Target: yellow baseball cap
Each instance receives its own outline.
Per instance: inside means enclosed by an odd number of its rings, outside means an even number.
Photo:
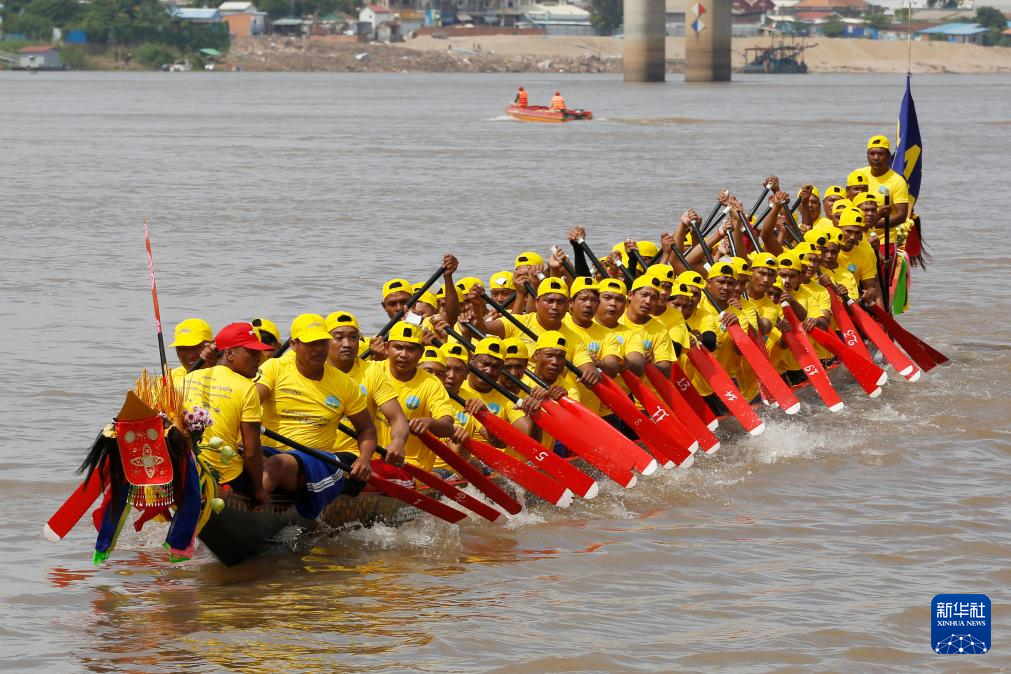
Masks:
[[[552,330],[542,333],[537,340],[534,349],[535,353],[542,349],[558,349],[564,351],[567,358],[569,353],[569,344],[567,339],[561,332]]]
[[[597,287],[598,291],[602,293],[606,292],[623,295],[627,295],[627,287],[623,281],[616,279],[609,278],[598,282]]]
[[[168,346],[173,347],[187,347],[196,346],[206,341],[211,341],[213,338],[211,326],[204,320],[197,318],[188,318],[179,323],[175,329],[173,342]]]
[[[504,270],[497,273],[493,274],[489,280],[489,289],[505,289],[514,290],[515,286],[513,280],[513,271]]]
[[[749,257],[752,269],[763,267],[774,270],[778,269],[778,264],[776,256],[766,252],[752,252]]]
[[[462,344],[456,343],[445,343],[440,349],[444,358],[446,359],[453,358],[463,361],[465,363],[469,362],[469,354],[466,348]]]
[[[569,297],[575,297],[580,292],[586,290],[599,291],[598,285],[592,278],[583,276],[575,278],[569,290]]]
[[[670,295],[671,297],[684,296],[692,296],[691,288],[688,284],[675,282],[672,286],[672,289]]]
[[[817,187],[813,185],[812,186],[812,192],[811,190],[812,195],[816,197],[820,197],[820,193]]]
[[[831,210],[833,214],[839,213],[843,210],[848,209],[854,207],[851,201],[845,198],[837,201],[833,205]]]
[[[412,286],[407,280],[400,278],[395,278],[384,283],[382,290],[382,297],[384,300],[390,295],[398,292],[402,292],[410,294],[412,293]]]
[[[790,250],[785,252],[778,256],[777,261],[780,269],[791,269],[799,272],[802,268],[804,266],[798,251],[794,250]]]
[[[653,276],[647,274],[638,277],[633,281],[630,292],[634,292],[642,288],[651,288],[658,291],[660,290],[660,280]]]
[[[526,360],[529,356],[528,347],[527,343],[515,337],[502,339],[503,359],[515,359],[517,358]]]
[[[736,275],[734,267],[732,263],[724,262],[717,262],[708,270],[708,279],[712,280],[712,279],[724,276],[736,278]]]
[[[863,186],[867,186],[869,183],[865,174],[858,169],[850,173],[847,178],[846,185],[848,187]]]
[[[435,295],[437,301],[440,299],[445,299],[445,292],[446,288],[442,287]],[[454,286],[452,286],[457,296],[458,300],[462,301],[463,297],[459,289]]]
[[[734,257],[731,262],[736,277],[745,276],[751,276],[751,265],[749,261],[740,257]]]
[[[844,188],[840,186],[836,185],[831,185],[825,189],[824,194],[824,199],[832,196],[846,197],[846,192]]]
[[[840,214],[839,229],[849,226],[856,226],[863,227],[865,224],[862,211],[851,208],[845,210]]]
[[[691,270],[680,273],[676,279],[676,283],[683,283],[700,289],[705,287],[705,281],[701,274]]]
[[[649,267],[646,272],[647,274],[655,276],[662,283],[673,283],[674,277],[674,271],[672,266],[667,264],[654,264]]]
[[[646,240],[636,242],[637,249],[642,257],[647,261],[659,252],[659,248],[654,242]]]
[[[344,311],[338,311],[330,313],[325,319],[324,327],[328,333],[340,327],[353,327],[360,331],[360,326],[356,317],[351,313]]]
[[[438,363],[444,366],[446,365],[445,359],[440,349],[433,346],[427,346],[424,350],[419,363],[432,362]]]
[[[271,334],[277,342],[281,341],[280,333],[275,323],[269,319],[263,318],[255,318],[250,321],[250,323],[257,331]]]
[[[417,301],[419,303],[424,303],[434,308],[437,306],[437,299],[435,295],[429,291],[426,291],[420,295]],[[419,291],[424,286],[424,282],[419,282],[412,285],[412,294]]]
[[[420,327],[401,321],[394,325],[388,334],[386,340],[390,342],[396,341],[414,344],[421,344],[422,331]]]
[[[293,321],[290,328],[290,334],[292,339],[302,342],[312,342],[324,340],[330,340],[331,336],[325,328],[325,319],[319,314],[304,313],[297,316]]]
[[[503,340],[495,336],[489,336],[480,340],[475,346],[475,350],[474,355],[487,355],[503,360],[504,354]]]
[[[558,294],[563,294],[567,299],[569,295],[567,283],[562,279],[553,277],[549,277],[542,280],[538,286],[536,295],[537,299],[544,295],[553,293]]]
[[[517,267],[531,265],[539,265],[544,264],[544,260],[538,253],[528,251],[527,252],[523,252],[517,256],[514,262],[514,267]]]
[[[805,265],[807,264],[809,257],[817,254],[815,247],[810,243],[805,241],[797,244],[794,248],[793,251]]]
[[[814,247],[820,247],[824,246],[827,240],[827,236],[824,230],[811,229],[804,234],[804,242]]]
[[[882,199],[878,193],[872,192],[866,192],[856,195],[852,200],[853,207],[859,206],[868,201],[873,201],[880,206]]]
[[[883,148],[890,151],[890,143],[887,137],[882,135],[875,135],[870,138],[867,143],[867,149],[878,148]]]
[[[465,296],[474,286],[483,284],[482,283],[481,279],[477,277],[464,277],[455,284],[457,289]]]
[[[826,245],[830,244],[834,244],[838,245],[842,243],[842,237],[843,235],[842,230],[833,226],[820,231],[826,236]]]

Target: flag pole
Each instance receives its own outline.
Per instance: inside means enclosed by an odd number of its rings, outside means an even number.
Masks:
[[[908,0],[907,7],[908,7],[907,14],[907,77],[911,76],[912,38],[911,40],[912,32],[912,0]]]

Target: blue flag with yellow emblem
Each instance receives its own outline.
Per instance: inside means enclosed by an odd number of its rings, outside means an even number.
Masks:
[[[900,110],[898,125],[898,138],[895,151],[892,160],[891,168],[905,178],[911,198],[911,207],[915,202],[919,194],[922,172],[922,144],[914,102],[911,93],[910,82],[911,76],[907,74],[906,88]]]

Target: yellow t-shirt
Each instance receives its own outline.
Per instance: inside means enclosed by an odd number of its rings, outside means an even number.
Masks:
[[[911,201],[907,183],[902,176],[890,168],[881,176],[874,176],[871,172],[870,166],[866,166],[856,171],[866,177],[868,181],[868,191],[877,194],[880,185],[884,185],[889,191],[890,203],[897,204],[907,204]]]
[[[410,381],[404,382],[397,379],[390,374],[388,359],[379,364],[383,370],[387,381],[396,394],[397,399],[408,420],[416,418],[427,417],[438,419],[445,416],[455,417],[457,409],[453,403],[443,385],[435,376],[418,368],[414,377]],[[412,434],[405,444],[405,457],[408,462],[430,471],[436,463],[436,457],[418,437]],[[390,423],[381,410],[377,410],[375,417],[379,443],[384,446],[393,440]]]
[[[585,405],[585,401],[581,400],[581,395],[577,380],[574,374],[570,372],[566,372],[555,381],[555,385],[561,386],[566,389],[568,397]],[[546,432],[542,430],[541,445],[550,450],[553,450],[556,439]],[[532,381],[526,383],[533,385]]]
[[[844,285],[848,291],[849,297],[855,299],[859,297],[859,291],[857,282],[855,276],[840,264],[836,269],[830,269],[824,266],[822,267],[822,271],[827,274],[834,284],[839,285]]]
[[[396,398],[397,394],[387,380],[386,374],[378,362],[356,359],[352,369],[347,374],[358,386],[366,401],[366,407],[375,422],[377,409],[385,403]],[[338,431],[334,452],[342,451],[359,454],[357,441],[345,433]],[[348,426],[352,426],[349,420],[345,417],[341,422]]]
[[[298,371],[295,359],[273,358],[261,365],[254,382],[267,388],[271,393],[263,402],[263,418],[264,426],[311,448],[329,450],[335,446],[338,433],[337,424],[343,417],[354,415],[366,409],[366,401],[357,384],[347,375],[328,363],[324,364],[324,372],[321,380],[311,380]],[[264,439],[267,445],[284,450],[290,449],[276,441]]]
[[[188,372],[184,365],[179,365],[171,370],[170,373],[174,387],[181,390],[183,386],[183,381]]]
[[[580,342],[582,346],[594,361],[601,361],[612,356],[621,360],[623,356],[623,349],[615,334],[595,321],[589,328],[581,328],[568,314],[562,319],[564,323]],[[577,384],[582,402],[585,407],[603,416],[610,415],[610,411],[591,390],[580,383]]]
[[[578,368],[593,361],[582,340],[563,319],[562,323],[558,330],[568,340],[575,346],[570,358]],[[535,313],[516,315],[517,320],[538,336],[548,331],[541,326]],[[504,334],[506,338],[518,338],[528,344],[533,344],[534,340],[509,321],[503,318]]]
[[[260,401],[253,381],[222,365],[198,370],[186,375],[183,381],[184,406],[188,409],[198,406],[209,409],[212,425],[204,432],[201,455],[219,474],[221,482],[228,482],[239,476],[243,469],[243,459],[237,452],[242,443],[240,422],[260,423],[262,418]],[[237,453],[229,460],[223,460],[219,449],[213,449],[206,443],[215,436],[224,441],[224,446],[231,446]]]
[[[873,248],[864,238],[850,251],[840,250],[838,261],[839,266],[852,274],[859,283],[865,280],[877,278],[877,261]]]
[[[809,297],[809,302],[805,302],[808,312],[808,318],[825,318],[832,324],[831,300],[828,291],[815,280],[813,280],[800,286],[798,293]],[[830,359],[833,355],[812,339],[812,344],[819,359]]]
[[[665,325],[654,317],[649,317],[645,323],[640,324],[633,321],[625,314],[619,319],[619,323],[624,326],[641,340],[644,355],[653,357],[653,363],[664,362],[674,362],[673,345]],[[630,345],[626,345],[626,353],[631,352]]]

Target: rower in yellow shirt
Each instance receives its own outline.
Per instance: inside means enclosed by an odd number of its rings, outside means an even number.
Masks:
[[[859,299],[862,303],[869,304],[877,301],[879,294],[877,275],[877,261],[873,249],[864,239],[864,217],[862,211],[855,209],[849,209],[840,214],[839,227],[842,233],[842,244],[838,259],[841,266],[854,275],[861,291]]]
[[[325,451],[335,446],[339,423],[346,415],[358,434],[359,457],[342,456],[345,461],[353,459],[349,477],[359,483],[365,483],[371,474],[371,461],[376,442],[376,430],[359,387],[350,377],[327,362],[331,335],[326,331],[323,317],[316,314],[301,314],[292,321],[290,332],[292,357],[270,359],[262,364],[254,379],[263,409],[263,426],[310,448]],[[264,488],[269,494],[278,489],[295,493],[299,512],[306,517],[313,517],[346,488],[343,471],[311,455],[282,446],[264,464]]]
[[[879,220],[867,224],[872,228],[884,227],[886,223],[893,228],[901,226],[912,213],[913,202],[905,178],[890,168],[892,155],[888,138],[878,134],[870,138],[867,143],[867,155],[868,165],[853,172],[861,174],[867,179],[868,192],[888,195],[888,208],[883,208],[879,214]]]
[[[391,330],[387,339],[388,360],[381,361],[389,382],[395,392],[412,434],[405,443],[405,461],[430,471],[435,462],[435,456],[417,436],[429,432],[438,437],[446,438],[452,435],[455,410],[442,383],[437,378],[418,367],[423,351],[420,328],[404,322],[398,322]],[[392,440],[391,424],[380,409],[377,413],[377,427],[380,444],[385,445]]]
[[[842,298],[859,296],[856,278],[839,263],[839,255],[842,249],[842,231],[837,228],[823,230],[827,239],[822,254],[821,274],[818,281],[824,285],[829,282],[834,286],[836,291]]]
[[[595,365],[612,376],[616,375],[622,359],[623,350],[615,334],[594,322],[600,300],[597,282],[589,277],[584,276],[575,278],[570,289],[570,311],[563,319],[563,325],[568,328],[593,360]],[[610,411],[591,390],[580,383],[579,392],[584,406],[604,417],[609,415]]]
[[[537,386],[533,387],[530,395],[522,400],[521,408],[527,416],[532,416],[539,410],[542,403],[547,399],[556,400],[565,395],[579,403],[580,399],[574,376],[566,370],[565,359],[571,360],[572,350],[572,343],[568,337],[559,331],[550,330],[541,333],[533,347],[531,363],[534,374],[546,384],[548,388]],[[564,457],[568,455],[568,450],[550,435],[542,431],[541,438],[541,445]]]
[[[539,335],[547,331],[559,331],[574,345],[572,360],[576,367],[581,370],[580,382],[590,388],[600,380],[600,374],[582,341],[570,326],[566,325],[563,320],[569,310],[569,288],[565,281],[559,278],[549,277],[542,280],[536,290],[535,313],[516,315],[517,320],[533,333]],[[471,289],[468,301],[473,302],[475,307],[474,315],[476,327],[484,334],[507,338],[517,337],[530,343],[530,337],[505,318],[486,320],[487,310],[480,295],[481,285],[476,285]]]
[[[212,330],[210,325],[204,320],[197,318],[188,318],[176,325],[173,342],[168,345],[175,349],[180,365],[170,371],[174,385],[178,388],[182,386],[183,379],[193,366],[202,358],[204,362],[203,367],[213,367],[216,362],[217,354],[212,344]]]
[[[777,261],[779,266],[778,273],[783,285],[777,296],[777,302],[788,302],[800,321],[807,326],[817,325],[824,328],[829,327],[824,317],[809,314],[809,308],[818,308],[812,295],[801,290],[804,262],[799,251],[789,251],[779,256]],[[795,385],[803,382],[806,378],[795,357],[782,339],[773,349],[771,360],[790,385]],[[781,333],[790,329],[784,318],[778,327]]]
[[[663,323],[652,316],[654,307],[660,300],[660,281],[655,276],[645,275],[637,278],[633,281],[626,305],[625,313],[618,321],[637,336],[635,344],[625,343],[625,366],[634,374],[640,377],[644,374],[646,363],[651,362],[668,379],[671,375],[671,364],[674,359],[674,348],[668,330]],[[643,382],[652,392],[657,393],[655,388],[646,377]],[[642,349],[637,352],[634,347],[641,344]]]
[[[690,337],[712,353],[717,350],[720,328],[716,314],[700,306],[703,300],[702,289],[707,285],[702,275],[694,271],[685,271],[676,278],[679,292],[676,302],[685,318]],[[725,413],[725,408],[709,386],[707,381],[696,370],[687,357],[687,353],[683,352],[680,357],[682,368],[700,394],[717,414]]]
[[[200,459],[215,472],[218,484],[228,485],[237,491],[250,494],[261,504],[268,500],[263,484],[263,459],[260,441],[261,405],[252,377],[256,375],[260,360],[260,353],[273,349],[259,340],[252,325],[245,323],[233,323],[222,329],[213,339],[218,353],[218,365],[197,370],[186,375],[183,384],[185,409],[201,407],[208,411],[212,422],[200,446]],[[221,442],[210,442],[214,437],[219,438]]]
[[[383,459],[376,459],[372,465],[384,461],[393,466],[401,466],[404,461],[404,445],[409,435],[408,423],[397,401],[397,395],[388,381],[384,369],[379,362],[361,359],[359,355],[364,344],[358,320],[353,314],[345,311],[336,311],[325,317],[324,326],[332,337],[329,347],[328,362],[353,380],[365,398],[366,408],[374,421],[380,409],[391,425],[390,442],[385,447],[387,454]],[[350,435],[338,433],[333,451],[357,453],[357,443]],[[350,420],[346,418],[342,421],[348,426]]]
[[[440,348],[435,346],[426,346],[423,351],[418,367],[424,371],[436,377],[441,383],[445,384],[447,371],[445,358]]]
[[[474,373],[468,373],[457,394],[466,401],[466,405],[457,415],[457,423],[465,428],[469,436],[500,447],[504,446],[498,439],[488,433],[487,429],[475,421],[475,415],[485,408],[492,414],[506,421],[527,435],[531,435],[534,427],[532,421],[504,395]],[[504,362],[504,353],[503,340],[490,335],[476,343],[474,352],[470,359],[470,366],[493,381],[498,381],[502,374]],[[517,458],[522,457],[510,450],[510,454]]]

